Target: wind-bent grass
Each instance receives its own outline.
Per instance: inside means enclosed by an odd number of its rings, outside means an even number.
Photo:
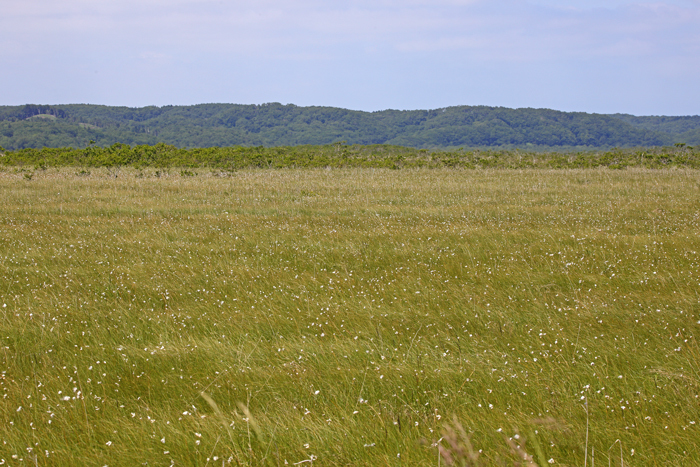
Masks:
[[[315,170],[243,171],[227,177],[125,170],[117,173],[49,169],[27,179],[12,171],[0,172],[0,277],[1,345],[0,458],[7,465],[287,465],[306,461],[318,465],[437,465],[442,445],[443,461],[460,461],[458,445],[468,437],[483,465],[512,465],[517,452],[528,452],[537,464],[584,465],[586,444],[600,465],[651,465],[683,465],[700,457],[700,351],[694,335],[700,328],[700,179],[697,171],[595,170],[551,171],[461,171]]]

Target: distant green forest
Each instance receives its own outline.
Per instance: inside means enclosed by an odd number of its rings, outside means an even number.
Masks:
[[[430,110],[364,112],[330,107],[304,107],[272,103],[260,105],[213,104],[135,108],[92,105],[44,105],[0,106],[0,146],[8,150],[49,147],[85,148],[91,145],[106,147],[121,143],[133,146],[163,143],[180,148],[201,148],[238,146],[263,147],[322,145],[343,141],[349,144],[370,145],[380,144],[418,148],[488,148],[574,151],[612,148],[666,146],[675,144],[700,145],[700,116],[672,117],[591,114],[578,112],[563,112],[545,109],[512,109],[500,107],[464,106]]]

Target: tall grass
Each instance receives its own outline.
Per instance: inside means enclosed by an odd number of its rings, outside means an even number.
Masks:
[[[168,171],[46,169],[29,178],[8,168],[0,174],[0,389],[0,463],[7,465],[441,465],[511,465],[515,462],[562,465],[645,465],[687,465],[700,457],[700,351],[694,335],[700,328],[700,180],[696,171],[602,170],[275,170],[243,171],[227,174]]]

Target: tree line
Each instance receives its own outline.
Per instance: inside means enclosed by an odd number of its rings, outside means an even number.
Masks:
[[[0,146],[10,149],[53,147],[85,148],[94,140],[97,146],[107,147],[117,143],[132,145],[152,145],[164,143],[181,148],[240,146],[278,146],[323,145],[338,141],[364,145],[381,144],[421,148],[488,148],[541,150],[551,148],[569,151],[642,146],[665,146],[677,143],[700,145],[700,117],[638,117],[620,114],[610,115],[555,111],[547,109],[512,109],[500,107],[463,106],[429,110],[363,112],[330,107],[304,107],[273,103],[260,105],[212,104],[135,108],[92,105],[33,105],[0,107]]]

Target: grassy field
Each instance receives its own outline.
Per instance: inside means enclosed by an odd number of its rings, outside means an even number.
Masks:
[[[0,390],[0,465],[270,465],[527,465],[526,456],[538,465],[693,465],[700,457],[700,350],[695,335],[700,329],[700,173],[692,170],[339,170],[252,170],[226,174],[121,170],[47,169],[28,177],[7,167],[0,175]]]

